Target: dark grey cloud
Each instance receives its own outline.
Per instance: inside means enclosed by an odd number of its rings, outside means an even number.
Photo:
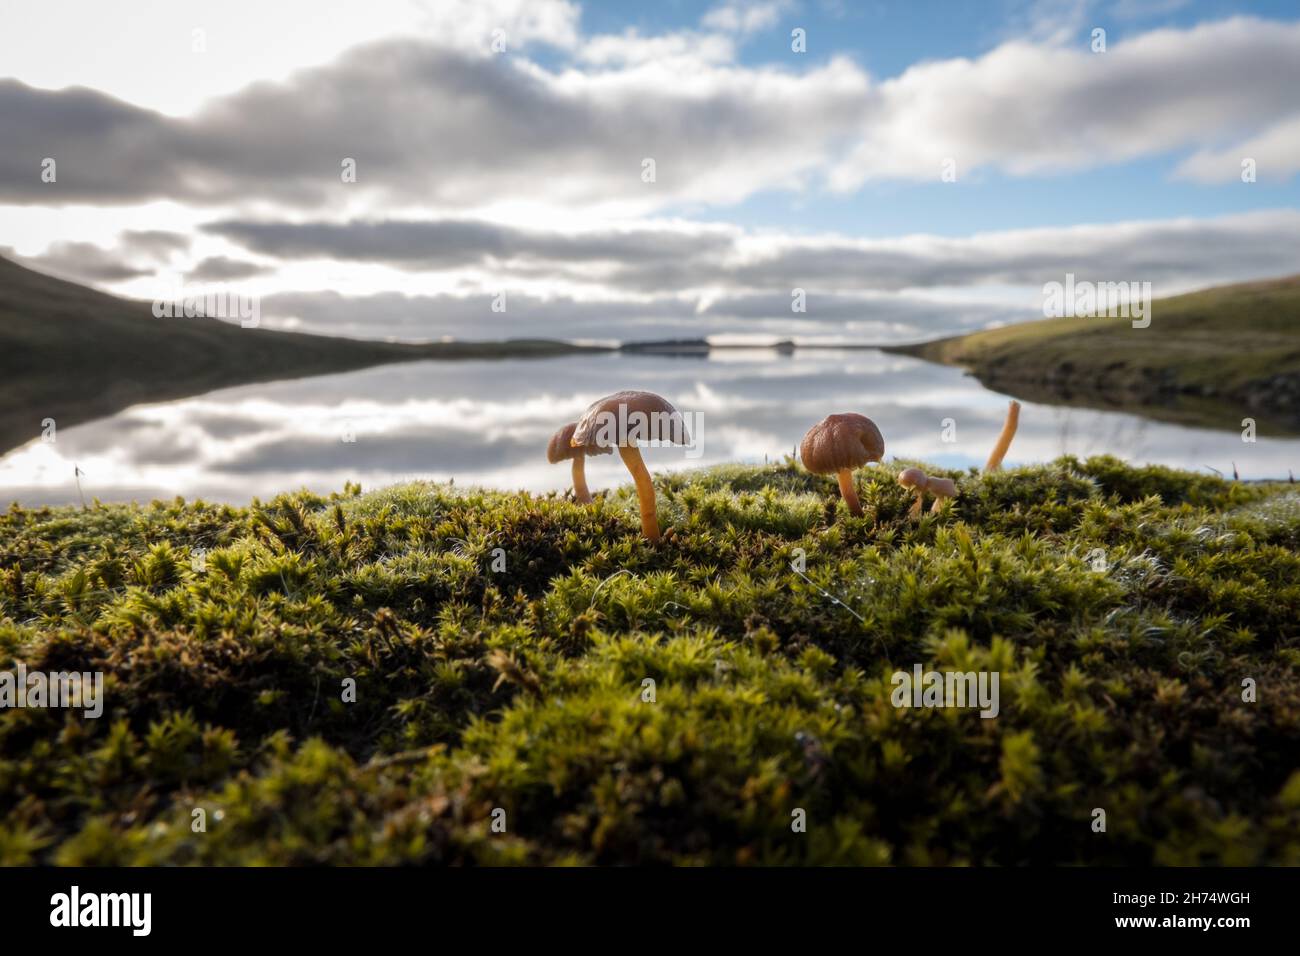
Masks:
[[[56,241],[43,252],[34,256],[19,256],[9,247],[0,247],[6,256],[40,272],[80,283],[114,283],[155,274],[157,266],[168,261],[177,253],[188,249],[191,240],[183,234],[160,230],[126,230],[119,234],[117,244],[109,249],[84,241]]]
[[[732,247],[732,235],[722,230],[706,231],[651,227],[578,233],[526,230],[486,221],[462,220],[404,221],[400,220],[294,223],[270,221],[225,220],[204,225],[203,230],[242,244],[252,251],[284,258],[321,258],[382,263],[410,270],[450,269],[492,262],[529,260],[560,263],[661,262],[682,256],[719,255]]]
[[[1069,273],[1096,281],[1150,281],[1155,286],[1254,278],[1300,271],[1294,238],[1300,233],[1300,211],[1284,210],[1201,220],[1173,220],[997,232],[962,238],[919,236],[893,240],[812,239],[761,239],[733,230],[661,227],[589,234],[527,231],[487,222],[439,221],[375,221],[290,223],[228,220],[205,227],[257,252],[286,259],[323,257],[340,260],[376,262],[414,271],[491,264],[507,283],[509,278],[562,277],[630,295],[723,288],[738,294],[762,291],[786,296],[782,308],[772,299],[751,299],[770,312],[788,311],[791,291],[797,287],[826,302],[846,293],[997,284],[1039,286]]]
[[[6,247],[1,247],[7,257],[40,272],[60,278],[82,283],[107,282],[118,282],[153,274],[154,269],[135,266],[127,262],[116,252],[91,243],[75,241],[60,241],[52,244],[45,252],[35,256],[20,256]]]
[[[182,180],[185,163],[184,137],[179,122],[83,87],[55,91],[36,89],[11,78],[0,81],[0,128],[6,131],[0,143],[0,201],[28,204],[62,204],[76,202],[134,202],[151,198],[193,198],[197,193]],[[54,159],[55,182],[45,182],[41,176],[45,159]]]
[[[215,282],[237,280],[265,274],[271,271],[269,267],[253,262],[238,260],[223,256],[213,256],[202,260],[185,274],[190,281]]]
[[[859,117],[864,76],[844,62],[802,74],[762,74],[769,96],[760,97],[755,77],[743,71],[720,71],[692,91],[596,75],[581,87],[512,59],[414,41],[392,40],[356,48],[328,66],[301,71],[286,83],[260,82],[213,102],[190,118],[167,117],[86,89],[38,90],[14,80],[0,81],[0,126],[8,131],[0,152],[0,201],[21,203],[130,202],[162,197],[209,202],[255,198],[293,205],[337,204],[345,189],[372,193],[397,204],[420,200],[454,206],[476,205],[486,196],[590,202],[626,200],[655,204],[677,197],[739,199],[761,184],[784,183],[817,163],[820,147]],[[41,182],[42,158],[58,161],[58,183]],[[656,183],[640,179],[645,156],[659,163]],[[357,182],[341,182],[341,161],[356,160]]]
[[[191,238],[185,234],[162,230],[124,230],[119,237],[119,245],[125,251],[151,257],[157,260],[167,260],[177,253],[187,251],[191,244]]]
[[[106,248],[84,241],[56,241],[43,252],[34,256],[20,256],[10,247],[0,247],[6,257],[43,273],[81,283],[114,283],[155,274],[157,266],[189,247],[190,239],[182,234],[159,230],[126,230],[119,235],[116,247]]]

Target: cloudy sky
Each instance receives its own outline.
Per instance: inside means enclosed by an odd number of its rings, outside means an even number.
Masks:
[[[0,253],[52,273],[146,300],[215,285],[262,297],[263,324],[374,338],[773,336],[864,342],[921,338],[1040,315],[1043,284],[1065,278],[1151,282],[1157,296],[1232,280],[1300,273],[1300,3],[1190,0],[778,0],[583,4],[553,0],[276,0],[4,0],[0,15]],[[804,289],[807,312],[791,312],[793,289]]]

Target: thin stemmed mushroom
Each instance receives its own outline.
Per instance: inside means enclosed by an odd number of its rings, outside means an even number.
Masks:
[[[1019,402],[1011,400],[1002,431],[989,457],[984,469],[986,472],[998,470],[1010,446],[1018,428],[1019,413],[1021,407]]]
[[[924,471],[918,468],[910,467],[901,472],[897,480],[899,485],[914,492],[915,500],[909,511],[909,515],[915,518],[921,513],[925,488],[928,482],[928,477]]]
[[[870,419],[856,413],[832,414],[808,430],[800,443],[800,457],[806,469],[815,474],[836,474],[842,496],[851,513],[858,516],[863,514],[854,485],[852,471],[870,461],[880,462],[884,453],[884,440],[878,428]]]
[[[638,442],[668,442],[687,445],[690,441],[681,414],[665,399],[655,393],[628,389],[601,399],[590,405],[579,419],[570,441],[571,446],[592,445],[601,448],[617,448],[636,485],[643,533],[652,543],[660,539],[654,487],[638,446]]]
[[[928,475],[919,468],[912,467],[903,470],[898,477],[898,484],[915,492],[915,500],[908,514],[914,518],[920,515],[923,505],[924,492],[929,492],[935,499],[931,508],[931,513],[940,511],[958,492],[955,482],[951,479]]]
[[[571,472],[575,498],[580,504],[591,504],[592,498],[585,481],[585,458],[590,455],[605,454],[612,454],[613,448],[602,448],[592,445],[575,446],[570,443],[577,423],[571,422],[561,427],[551,438],[548,445],[547,454],[548,461],[553,465],[565,460],[571,460],[572,464]]]
[[[933,476],[929,476],[926,490],[934,496],[935,500],[931,508],[931,512],[940,512],[958,493],[957,486],[952,479]]]

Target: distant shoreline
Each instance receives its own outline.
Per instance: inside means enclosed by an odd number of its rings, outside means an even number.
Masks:
[[[1254,421],[1259,435],[1288,436],[1300,435],[1300,276],[1220,287],[1154,302],[1151,328],[1134,329],[1127,319],[1098,317],[1045,319],[920,343],[882,346],[880,350],[967,369],[983,386],[1029,401],[1124,412],[1170,423],[1227,431],[1241,430],[1247,420]]]
[[[1043,403],[1121,411],[1163,421],[1222,430],[1239,429],[1243,417],[1258,416],[1260,435],[1300,435],[1300,277],[1219,288],[1157,302],[1155,327],[1132,331],[1125,322],[1091,318],[1044,320],[915,344],[765,342],[712,342],[704,338],[659,339],[602,344],[550,339],[468,340],[400,343],[241,327],[212,318],[157,319],[146,302],[123,299],[36,272],[0,257],[0,455],[41,436],[46,421],[67,427],[110,416],[132,405],[176,400],[230,387],[319,376],[401,362],[536,359],[582,354],[606,354],[704,357],[714,352],[763,350],[787,356],[800,351],[880,351],[965,368],[987,388]]]
[[[790,340],[763,345],[709,343],[703,339],[669,339],[615,344],[585,344],[557,339],[462,340],[419,343],[386,342],[241,326],[214,318],[157,318],[149,302],[124,299],[42,273],[0,257],[0,455],[44,435],[51,420],[57,430],[110,416],[132,405],[172,401],[231,387],[327,375],[401,362],[536,359],[582,354],[704,355],[716,350],[765,348],[788,354],[798,348],[871,349],[872,345],[796,346]]]
[[[517,339],[500,342],[445,342],[406,344],[343,338],[258,328],[246,330],[233,323],[203,317],[175,319],[154,317],[150,303],[124,299],[31,270],[0,257],[0,453],[5,453],[45,434],[51,421],[56,430],[103,418],[136,404],[171,401],[234,386],[311,377],[407,361],[536,358],[612,350],[604,346],[584,346],[556,340]]]

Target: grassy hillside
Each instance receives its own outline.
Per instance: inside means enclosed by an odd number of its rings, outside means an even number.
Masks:
[[[1300,498],[1291,485],[1250,486],[1102,458],[979,476],[951,472],[963,490],[952,509],[912,523],[894,463],[858,476],[867,518],[848,516],[833,483],[786,464],[659,477],[664,539],[656,548],[639,537],[635,501],[624,487],[585,508],[561,499],[419,484],[323,498],[300,492],[243,508],[184,502],[11,511],[0,517],[0,668],[105,671],[108,703],[100,720],[48,709],[0,710],[0,862],[83,864],[405,863],[1300,864]],[[892,707],[890,674],[915,665],[1001,674],[1001,714]],[[1257,682],[1258,702],[1242,701],[1242,679]],[[791,832],[794,810],[807,812],[807,833]],[[1094,807],[1106,810],[1107,832],[1093,832]],[[193,832],[194,810],[205,810],[207,831]],[[347,679],[356,681],[356,702],[341,700]],[[491,830],[495,810],[504,810],[505,833]],[[802,548],[807,580],[790,570]]]
[[[108,415],[135,403],[171,400],[229,386],[344,371],[397,361],[557,355],[578,350],[577,346],[550,341],[408,345],[253,329],[214,319],[154,318],[151,303],[125,300],[29,270],[0,257],[0,453],[40,436],[43,418],[54,418],[60,428]]]
[[[1256,417],[1260,434],[1300,434],[1300,276],[1285,279],[1228,286],[1154,302],[1149,328],[1135,329],[1128,318],[1064,318],[1032,322],[916,345],[887,349],[970,369],[985,385],[1025,399],[1131,411],[1164,420],[1239,431],[1242,417]]]

